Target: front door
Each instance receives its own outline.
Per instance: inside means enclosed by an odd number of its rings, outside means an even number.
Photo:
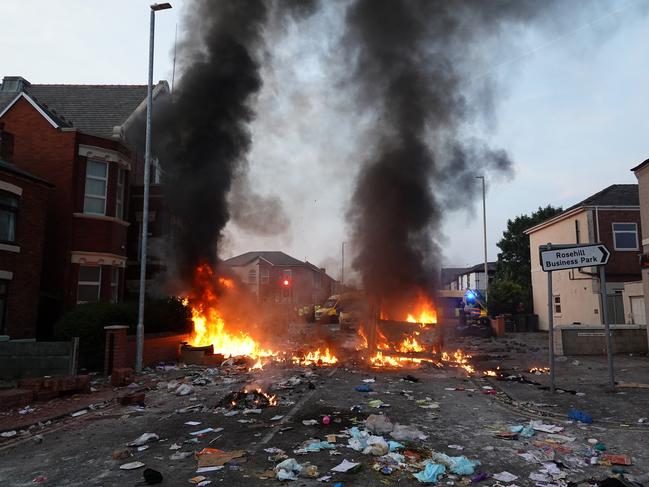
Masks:
[[[632,315],[634,324],[646,324],[645,307],[644,296],[636,296],[634,297],[630,297]]]

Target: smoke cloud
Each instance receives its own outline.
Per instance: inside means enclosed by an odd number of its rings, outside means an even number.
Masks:
[[[475,176],[487,173],[509,175],[513,163],[504,150],[491,148],[485,141],[464,136],[463,128],[479,116],[490,117],[492,90],[482,86],[480,104],[471,100],[472,64],[480,53],[481,43],[498,35],[505,29],[532,20],[546,3],[523,1],[510,2],[406,1],[393,2],[369,0],[357,0],[348,9],[346,19],[347,30],[342,42],[350,52],[350,75],[345,81],[355,89],[355,98],[360,110],[374,114],[374,136],[366,150],[347,215],[357,252],[352,264],[361,275],[364,288],[375,297],[398,302],[420,290],[430,292],[435,285],[435,268],[440,262],[441,225],[443,216],[448,210],[470,206],[478,183]]]

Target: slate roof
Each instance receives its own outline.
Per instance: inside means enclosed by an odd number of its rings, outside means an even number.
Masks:
[[[63,127],[74,127],[87,134],[108,138],[114,138],[113,130],[115,126],[121,126],[136,109],[146,99],[147,85],[77,85],[55,84],[30,84],[23,87],[23,91],[28,95],[56,121]],[[0,92],[0,112],[15,99],[19,93],[14,91]]]
[[[446,268],[441,268],[441,280],[442,284],[447,284],[452,282],[456,280],[458,276],[464,274],[470,268],[462,267],[450,267]]]
[[[578,208],[600,206],[635,207],[639,207],[639,189],[638,184],[614,184],[600,191],[573,205],[566,209],[561,213],[555,216],[537,224],[534,226],[525,230],[524,233],[529,234],[534,232],[552,222],[560,220],[569,212]]]
[[[639,206],[639,193],[638,184],[614,184],[570,207],[565,210],[564,213],[573,209],[584,206]]]
[[[224,261],[225,264],[231,266],[244,266],[257,259],[262,258],[267,261],[276,266],[300,266],[305,265],[305,263],[286,254],[280,251],[252,251],[231,258]]]

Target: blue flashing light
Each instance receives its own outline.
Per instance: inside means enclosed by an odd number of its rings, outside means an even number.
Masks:
[[[465,296],[466,300],[469,302],[475,301],[476,297],[475,293],[471,290],[470,289],[466,291]]]

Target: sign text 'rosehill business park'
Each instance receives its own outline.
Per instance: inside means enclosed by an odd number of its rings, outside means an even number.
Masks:
[[[595,244],[593,245],[559,246],[552,248],[547,248],[541,247],[540,256],[542,269],[547,272],[552,271],[575,268],[597,266],[605,265],[609,261],[610,253],[604,244]]]

